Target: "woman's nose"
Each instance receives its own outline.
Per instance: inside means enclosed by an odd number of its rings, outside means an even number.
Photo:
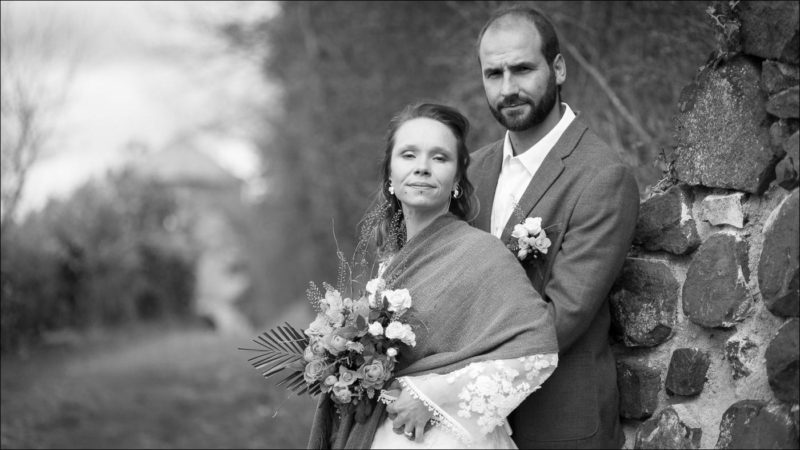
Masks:
[[[420,164],[415,167],[414,174],[419,175],[429,175],[430,171],[426,164]]]

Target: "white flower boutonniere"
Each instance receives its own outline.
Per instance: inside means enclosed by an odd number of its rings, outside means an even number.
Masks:
[[[511,234],[512,239],[507,246],[517,257],[521,261],[525,261],[529,259],[535,259],[542,255],[547,254],[551,242],[542,226],[542,219],[539,217],[528,217],[522,222],[514,226],[513,230]]]

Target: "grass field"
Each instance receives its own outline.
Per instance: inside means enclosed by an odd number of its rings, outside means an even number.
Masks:
[[[249,337],[225,337],[208,330],[158,326],[146,326],[109,333],[105,332],[83,336],[66,343],[31,350],[25,357],[14,355],[4,356],[2,362],[2,431],[0,443],[3,448],[304,448],[316,402],[308,396],[298,397],[273,386],[277,380],[265,380],[247,361],[249,354],[236,348],[250,346]]]

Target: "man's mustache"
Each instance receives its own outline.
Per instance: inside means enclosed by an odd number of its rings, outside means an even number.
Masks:
[[[527,99],[522,99],[519,95],[515,94],[504,98],[498,103],[497,107],[500,108],[508,107],[517,106],[521,104],[531,104]]]

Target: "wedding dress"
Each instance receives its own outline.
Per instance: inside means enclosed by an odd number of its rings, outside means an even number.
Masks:
[[[558,359],[557,354],[547,353],[512,359],[476,362],[452,373],[402,377],[398,379],[405,390],[409,390],[412,396],[422,401],[433,414],[433,427],[425,432],[422,442],[413,441],[392,429],[393,421],[387,418],[377,429],[371,449],[405,448],[412,449],[437,448],[473,448],[516,449],[506,418],[528,395],[537,390],[556,368]]]

